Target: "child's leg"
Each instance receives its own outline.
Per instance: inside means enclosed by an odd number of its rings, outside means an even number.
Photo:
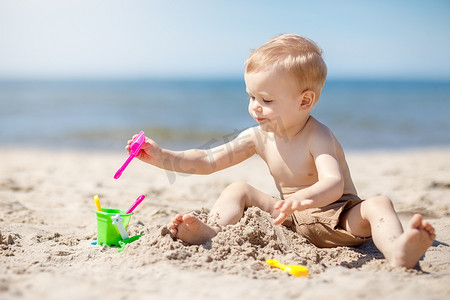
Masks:
[[[409,268],[413,268],[422,255],[424,254],[435,238],[434,229],[428,222],[423,220],[421,215],[414,215],[411,219],[405,231],[404,231],[391,202],[388,198],[380,196],[368,199],[346,212],[341,220],[340,225],[355,236],[366,237],[372,235],[374,243],[383,254],[392,266],[400,266]]]
[[[191,214],[183,215],[178,215],[169,223],[168,227],[171,233],[185,242],[192,244],[202,244],[209,240],[219,232],[221,227],[232,224],[236,224],[242,217],[245,209],[249,207],[255,206],[269,213],[275,218],[279,212],[274,210],[274,205],[278,200],[260,191],[245,183],[239,183],[232,184],[225,189],[213,206],[210,213],[210,217],[215,218],[215,222],[218,226],[213,226],[202,222],[197,218]]]

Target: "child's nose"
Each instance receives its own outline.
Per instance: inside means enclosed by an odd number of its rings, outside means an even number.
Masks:
[[[252,107],[253,111],[260,112],[262,112],[262,108],[258,101],[254,100],[252,103]]]

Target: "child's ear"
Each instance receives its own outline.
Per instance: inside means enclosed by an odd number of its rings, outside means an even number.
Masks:
[[[316,96],[314,91],[310,90],[305,90],[300,96],[300,109],[303,110],[309,110],[313,108],[315,106],[316,102]]]

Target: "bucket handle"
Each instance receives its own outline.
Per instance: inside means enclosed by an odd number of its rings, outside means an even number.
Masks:
[[[122,238],[122,240],[128,239],[129,237],[126,230],[125,229],[122,222],[123,218],[121,217],[119,213],[114,216],[111,217],[112,221],[112,224],[116,226]]]

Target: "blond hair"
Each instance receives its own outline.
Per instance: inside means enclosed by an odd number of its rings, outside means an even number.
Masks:
[[[283,34],[272,39],[252,52],[245,62],[245,72],[247,73],[267,71],[273,68],[279,69],[289,72],[299,83],[301,89],[304,90],[308,89],[312,90],[319,96],[327,75],[327,68],[325,63],[322,58],[322,50],[310,39],[294,34]]]

